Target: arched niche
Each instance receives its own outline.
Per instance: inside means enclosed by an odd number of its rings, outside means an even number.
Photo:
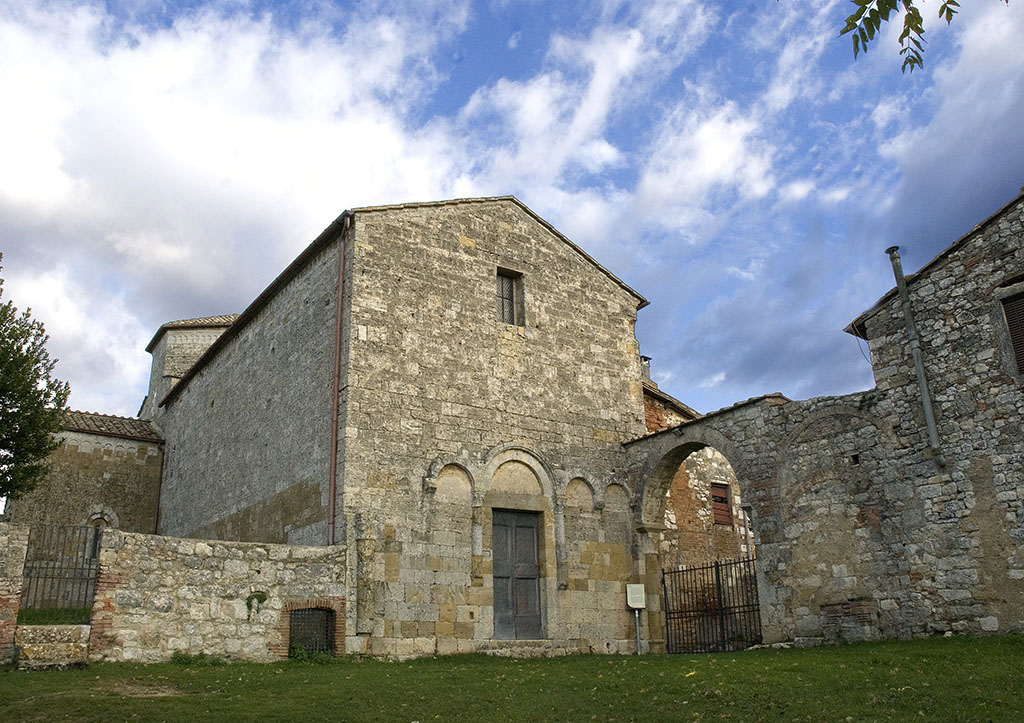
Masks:
[[[515,445],[502,445],[491,451],[481,473],[478,477],[479,491],[484,498],[492,493],[537,496],[553,500],[553,478],[548,466],[539,455],[528,449]],[[509,462],[519,463],[502,469]]]
[[[601,522],[603,542],[611,544],[622,545],[627,551],[631,543],[633,529],[629,495],[625,488],[618,484],[612,483],[607,486],[604,493],[601,514]]]
[[[440,469],[434,481],[434,492],[435,500],[448,504],[464,504],[468,509],[472,502],[472,483],[469,474],[463,467],[453,464],[448,464]]]
[[[595,509],[593,489],[587,481],[580,477],[576,477],[567,482],[563,510],[564,527],[565,573],[566,587],[571,590],[588,591],[592,583],[590,572],[590,566],[593,561],[592,544],[601,540],[601,510]]]
[[[567,508],[575,508],[579,510],[588,512],[594,510],[594,496],[592,488],[584,479],[578,477],[570,480],[566,487],[565,504]]]
[[[489,492],[494,493],[519,495],[538,496],[544,494],[538,475],[530,465],[522,461],[512,459],[504,462],[492,473]]]

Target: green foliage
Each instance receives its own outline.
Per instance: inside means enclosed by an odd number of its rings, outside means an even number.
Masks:
[[[17,623],[21,625],[69,625],[90,624],[91,607],[82,607],[80,608],[19,608],[17,615]]]
[[[252,615],[254,604],[258,612],[260,606],[265,603],[268,598],[267,593],[259,591],[250,594],[246,599],[246,606],[250,616]]]
[[[296,643],[292,643],[289,647],[288,656],[290,660],[318,664],[328,664],[336,662],[339,659],[326,652],[310,652],[303,645]]]
[[[52,434],[59,431],[69,391],[68,384],[57,379],[52,374],[56,359],[51,359],[45,347],[48,338],[41,322],[32,319],[28,308],[20,314],[10,300],[0,306],[0,497],[16,497],[31,490],[46,473],[46,458],[58,446]],[[0,277],[0,298],[3,292],[3,281]]]
[[[866,52],[868,43],[873,40],[883,22],[888,22],[890,15],[894,12],[903,14],[903,29],[899,37],[901,47],[899,53],[903,58],[901,69],[904,72],[923,66],[924,34],[925,30],[922,16],[915,4],[915,0],[852,0],[857,9],[846,20],[846,25],[839,35],[852,34],[854,54],[855,59],[861,51]],[[938,16],[949,24],[961,5],[955,0],[943,0],[939,8]]]
[[[17,721],[72,719],[77,721],[150,720],[187,722],[214,721],[464,721],[716,721],[1024,721],[1024,637],[1009,636],[982,638],[956,637],[785,650],[761,650],[711,655],[639,656],[581,655],[547,659],[521,659],[468,655],[389,662],[342,657],[330,665],[233,663],[222,668],[185,665],[93,664],[85,671],[22,671],[0,668],[0,700],[3,719]]]

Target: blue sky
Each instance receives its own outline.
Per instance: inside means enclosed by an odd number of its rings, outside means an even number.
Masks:
[[[796,398],[849,392],[873,385],[865,348],[841,329],[893,285],[885,247],[901,244],[905,269],[913,271],[1016,195],[1024,181],[1024,1],[970,0],[950,28],[936,20],[938,2],[923,2],[928,42],[923,70],[901,75],[895,26],[855,62],[848,38],[836,38],[851,3],[823,0],[585,2],[418,0],[414,2],[0,2],[0,236],[6,295],[46,323],[60,376],[71,381],[73,408],[132,416],[144,394],[150,365],[144,347],[160,322],[240,311],[345,207],[513,193],[653,302],[640,313],[636,334],[662,388],[703,412],[770,391]]]

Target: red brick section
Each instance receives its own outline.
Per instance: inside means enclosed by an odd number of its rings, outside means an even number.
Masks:
[[[644,398],[644,408],[646,428],[648,433],[652,433],[666,429],[679,423],[671,415],[671,410],[662,402],[645,393]]]
[[[281,615],[276,627],[276,634],[267,637],[278,642],[268,642],[268,650],[279,658],[284,659],[288,657],[290,628],[290,612],[294,610],[311,608],[333,610],[335,614],[334,638],[333,642],[335,654],[343,654],[345,650],[345,621],[346,599],[342,597],[317,597],[287,601],[283,604]]]
[[[106,565],[101,565],[98,573],[92,610],[90,618],[91,629],[89,641],[89,651],[90,657],[103,653],[114,641],[111,629],[116,610],[114,595],[117,590],[126,586],[128,581],[128,573],[120,572],[111,572]]]

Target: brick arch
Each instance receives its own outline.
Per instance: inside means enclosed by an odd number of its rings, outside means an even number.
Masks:
[[[269,652],[284,660],[288,657],[290,641],[290,613],[295,610],[304,609],[319,609],[330,610],[335,613],[334,618],[333,643],[336,656],[345,654],[345,629],[346,597],[324,596],[320,597],[301,599],[289,599],[282,603],[277,623],[272,633],[269,637],[267,645]]]

